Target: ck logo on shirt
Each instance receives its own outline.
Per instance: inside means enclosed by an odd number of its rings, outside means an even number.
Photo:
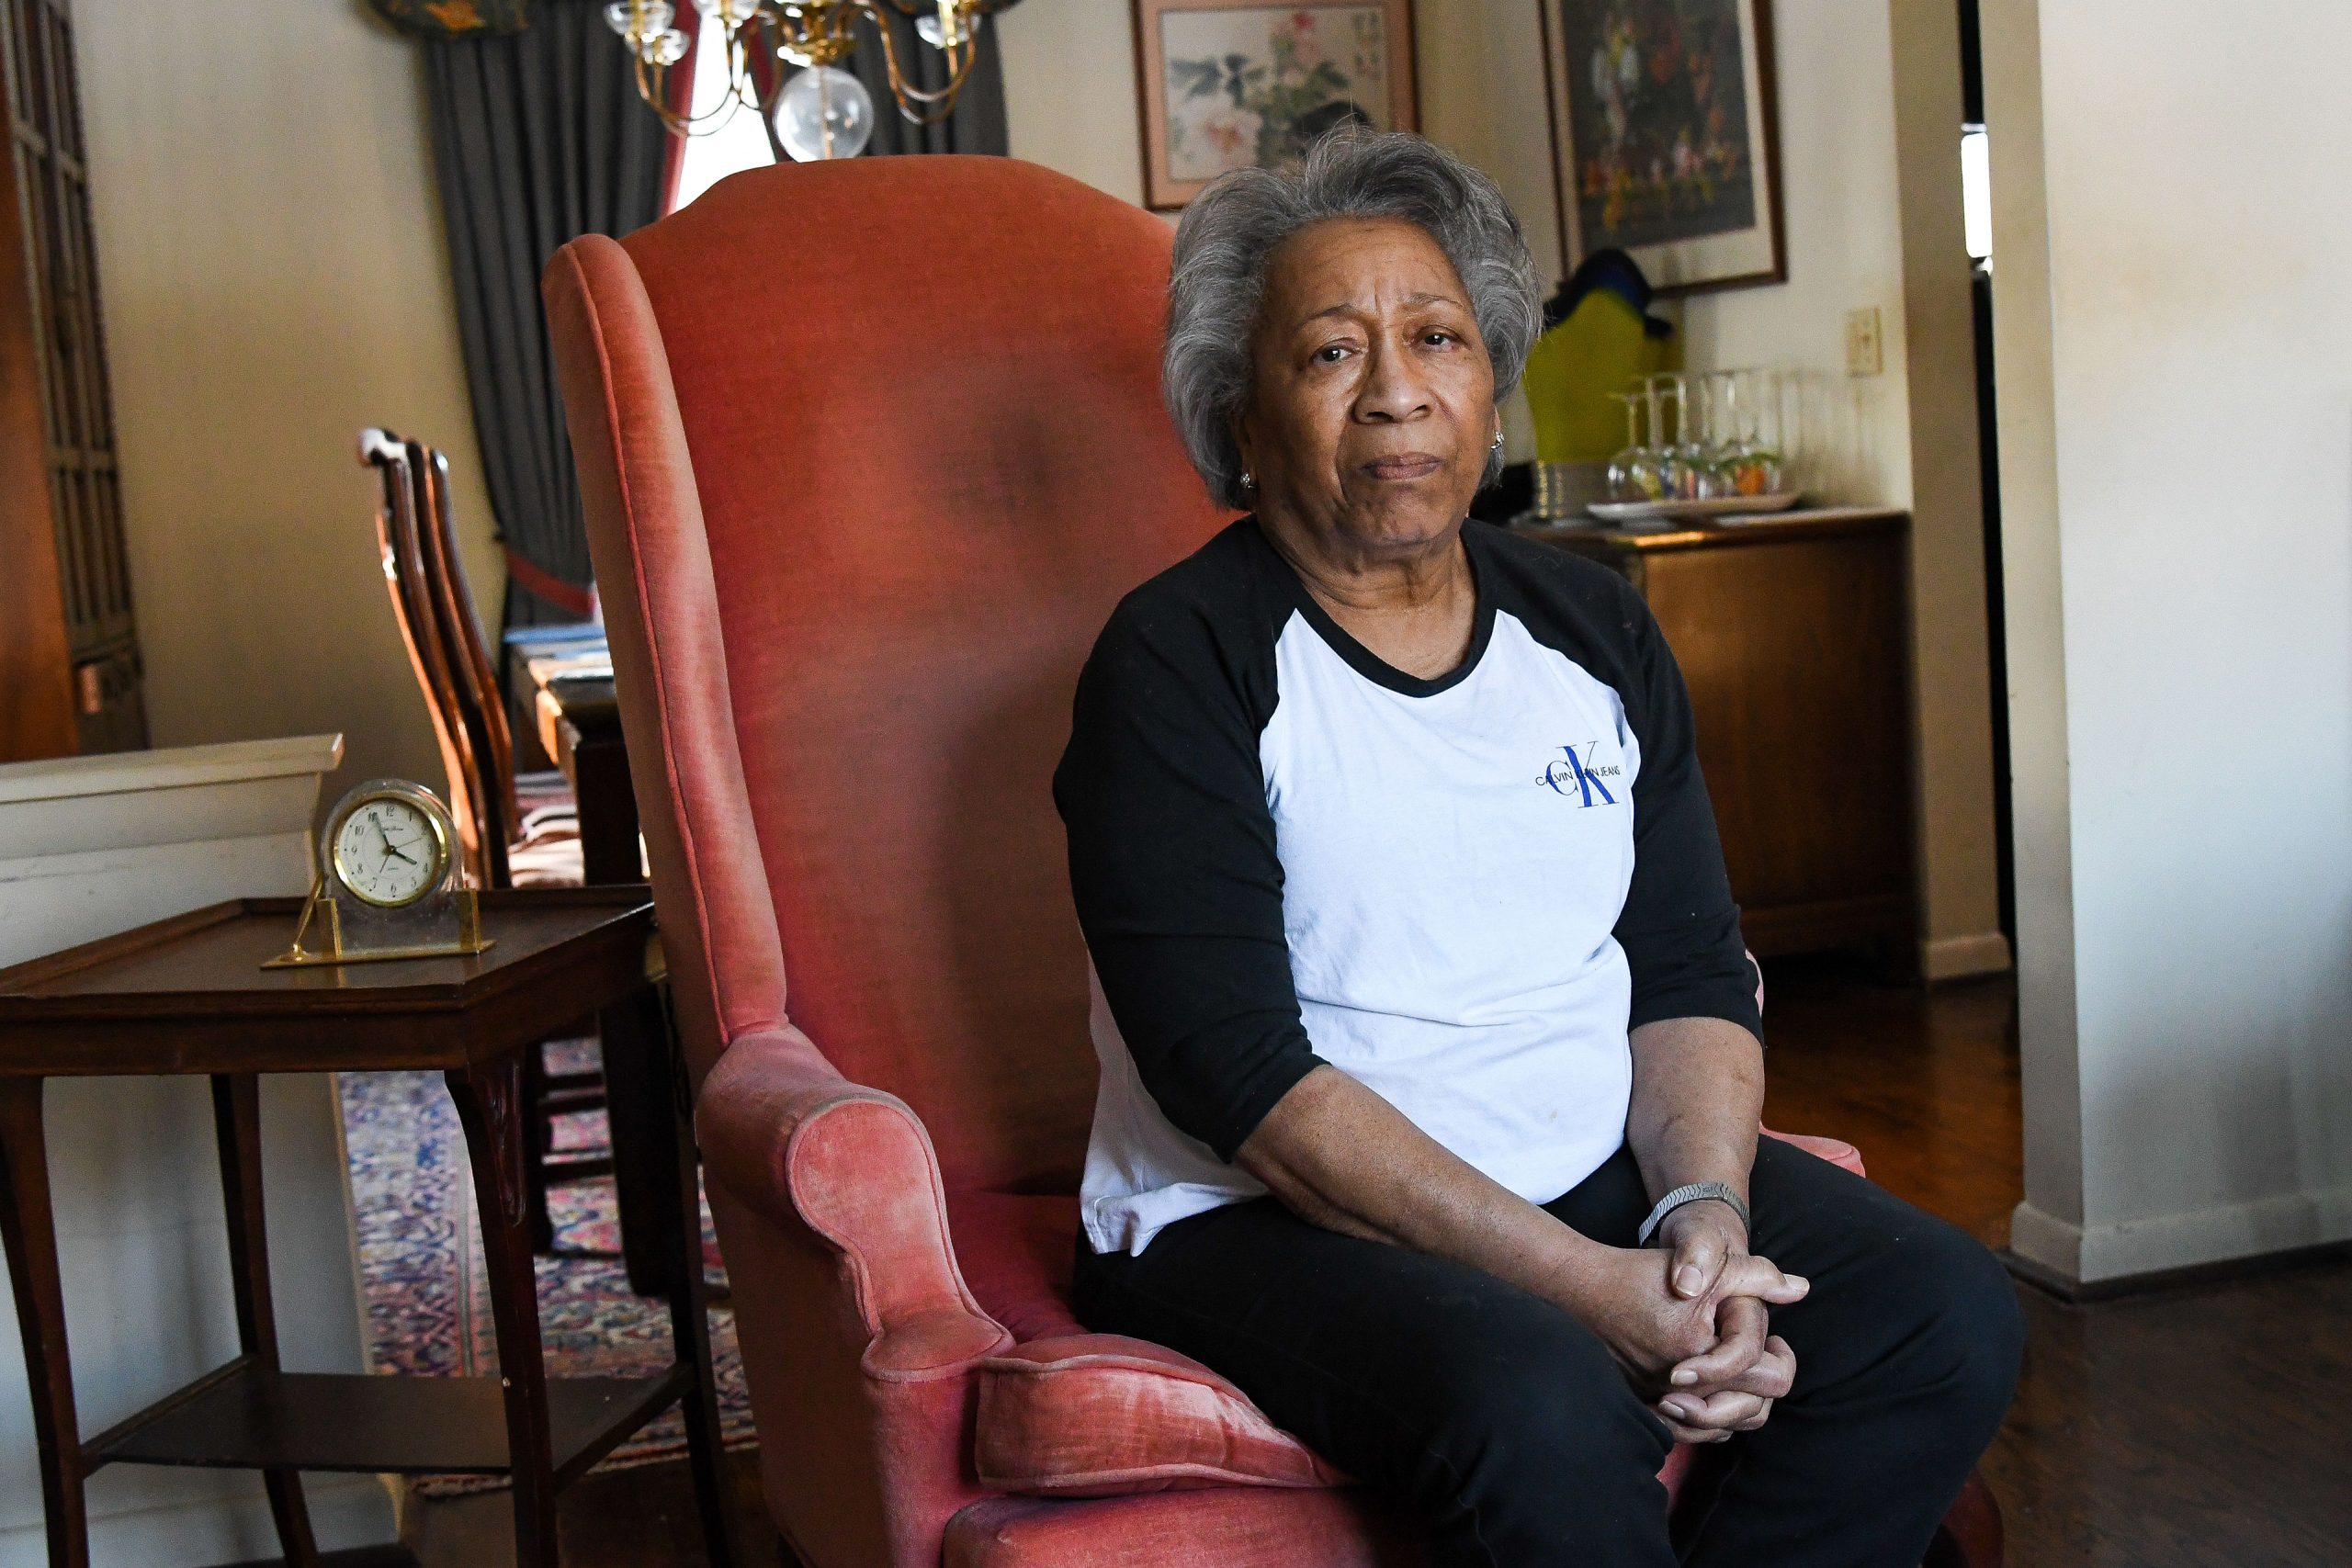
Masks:
[[[1588,741],[1582,749],[1568,744],[1562,747],[1563,759],[1551,761],[1535,782],[1561,795],[1577,797],[1581,807],[1616,804],[1616,799],[1605,780],[1621,777],[1622,770],[1618,764],[1599,764],[1597,758],[1598,740]]]

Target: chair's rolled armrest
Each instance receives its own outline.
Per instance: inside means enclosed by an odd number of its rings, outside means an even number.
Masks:
[[[1821,1159],[1860,1176],[1867,1175],[1860,1152],[1852,1145],[1838,1140],[1815,1135],[1779,1133],[1768,1127],[1758,1127],[1761,1134],[1799,1147]]]
[[[747,1034],[731,1043],[703,1084],[695,1116],[706,1168],[730,1195],[775,1222],[805,1225],[842,1256],[870,1338],[863,1361],[868,1372],[886,1378],[937,1376],[1012,1342],[1010,1334],[982,1312],[966,1287],[954,1258],[936,1156],[921,1121],[901,1100],[844,1078],[797,1029]]]

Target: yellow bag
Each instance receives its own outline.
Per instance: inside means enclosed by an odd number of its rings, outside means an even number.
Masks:
[[[1626,444],[1626,421],[1623,406],[1611,394],[1625,391],[1640,378],[1682,367],[1681,340],[1671,323],[1646,314],[1652,292],[1637,265],[1623,251],[1606,250],[1590,254],[1546,309],[1555,323],[1540,337],[1527,362],[1523,382],[1533,425],[1537,461],[1548,463],[1604,462]]]

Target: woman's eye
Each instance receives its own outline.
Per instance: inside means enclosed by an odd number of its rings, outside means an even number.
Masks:
[[[1319,348],[1313,356],[1316,363],[1335,364],[1346,354],[1345,344],[1332,344]]]
[[[1424,342],[1431,344],[1447,344],[1456,341],[1455,335],[1449,331],[1442,329],[1432,329],[1424,334]]]

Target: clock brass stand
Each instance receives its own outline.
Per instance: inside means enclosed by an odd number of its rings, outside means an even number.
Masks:
[[[401,908],[389,909],[354,899],[346,903],[323,886],[314,883],[288,951],[265,962],[264,968],[300,967],[411,958],[478,954],[495,942],[481,933],[477,891],[468,887],[447,887]]]
[[[481,932],[477,893],[461,883],[454,820],[437,796],[421,785],[399,780],[373,780],[353,788],[330,811],[316,841],[312,886],[290,948],[262,964],[270,969],[481,953],[492,944]],[[360,816],[368,812],[387,855],[376,867],[353,863],[345,827],[356,829],[362,856],[369,820]],[[389,888],[377,876],[396,855],[413,874]],[[410,829],[411,836],[393,841],[386,822]]]

